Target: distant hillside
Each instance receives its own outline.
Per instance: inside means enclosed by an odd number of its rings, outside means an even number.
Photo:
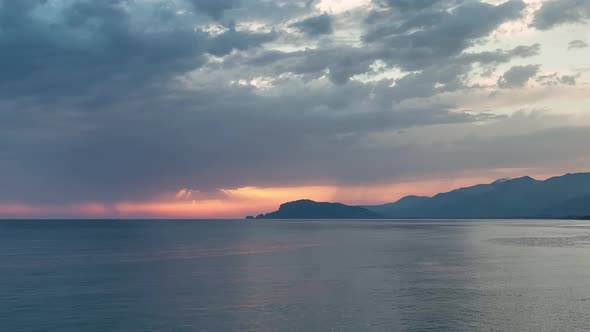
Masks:
[[[582,219],[587,219],[590,214],[590,195],[584,195],[586,196],[576,197],[566,201],[561,204],[556,208],[551,209],[557,211],[558,211],[558,215],[563,216],[586,217]],[[555,215],[556,211],[551,214]]]
[[[364,207],[374,212],[394,218],[552,218],[590,215],[590,173],[578,173],[555,177],[542,181],[527,177],[497,181],[493,183],[458,189],[450,192],[438,194],[432,197],[421,197],[411,196],[405,197],[394,203]]]
[[[394,203],[371,206],[349,206],[338,203],[322,203],[309,200],[302,200],[282,204],[278,211],[257,216],[256,219],[371,219],[380,218],[433,219],[456,218],[558,218],[587,219],[590,214],[590,173],[578,173],[554,177],[541,182],[528,176],[514,179],[502,179],[489,184],[483,184],[459,189],[429,197],[407,196]]]
[[[367,219],[384,218],[379,213],[373,212],[365,208],[357,206],[348,206],[343,204],[337,203],[316,202],[309,200],[300,200],[286,203],[281,205],[278,211],[259,215],[255,219]]]

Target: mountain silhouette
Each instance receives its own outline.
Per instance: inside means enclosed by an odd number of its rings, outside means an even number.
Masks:
[[[590,215],[590,173],[578,173],[555,177],[542,181],[536,180],[527,176],[514,179],[502,179],[489,184],[482,184],[470,187],[462,188],[430,197],[421,197],[411,196],[405,197],[394,203],[365,207],[370,210],[394,218],[541,218],[548,218]]]
[[[385,217],[360,206],[349,206],[339,203],[316,202],[311,200],[300,200],[282,204],[277,211],[256,216],[256,219],[368,219],[383,218]]]
[[[500,218],[581,218],[590,216],[590,173],[578,173],[554,177],[543,181],[537,180],[527,176],[513,179],[501,179],[489,184],[483,184],[462,188],[430,197],[414,196],[407,196],[393,203],[368,206],[349,206],[338,203],[325,203],[303,200],[282,204],[278,211],[257,216],[256,219],[365,219],[386,218],[431,219],[459,218],[463,219]]]

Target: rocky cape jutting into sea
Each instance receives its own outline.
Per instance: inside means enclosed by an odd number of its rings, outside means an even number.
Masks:
[[[423,219],[471,218],[478,219],[495,218],[585,218],[590,215],[590,173],[577,173],[555,177],[542,181],[527,176],[514,179],[502,179],[489,184],[482,184],[455,190],[430,197],[408,196],[389,204],[366,206],[350,206],[338,203],[315,202],[310,200],[301,200],[282,204],[277,211],[248,218],[265,219],[367,219],[390,218]]]

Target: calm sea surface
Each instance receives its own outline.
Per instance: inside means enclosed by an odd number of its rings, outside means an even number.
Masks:
[[[440,331],[581,331],[590,329],[590,223],[574,221],[505,221],[109,221],[0,221],[0,331]]]

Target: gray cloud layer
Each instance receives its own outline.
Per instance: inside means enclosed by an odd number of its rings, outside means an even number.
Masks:
[[[537,11],[533,22],[533,26],[539,29],[549,29],[555,26],[568,23],[583,23],[590,20],[590,2],[586,0],[552,0],[544,3],[542,7]]]
[[[485,109],[469,110],[450,102],[427,101],[442,94],[481,89],[471,81],[482,72],[493,72],[500,65],[540,54],[540,43],[482,52],[469,49],[485,39],[502,24],[520,18],[526,5],[519,0],[493,5],[478,1],[378,1],[361,24],[360,39],[350,43],[323,40],[336,34],[333,23],[343,17],[317,13],[310,1],[236,1],[180,0],[176,1],[0,0],[0,162],[0,202],[55,203],[152,199],[163,192],[186,187],[208,190],[246,186],[292,185],[326,183],[371,183],[419,172],[491,166],[507,167],[540,157],[500,152],[502,139],[458,143],[448,146],[375,142],[374,136],[395,134],[409,128],[478,123],[504,118]],[[521,86],[540,71],[538,66],[512,66],[497,83],[504,88]],[[479,148],[492,151],[487,159],[471,160]],[[531,136],[513,138],[524,148],[530,148]],[[575,77],[558,76],[564,84],[575,83]],[[583,132],[571,132],[571,139],[586,139]],[[378,78],[387,70],[399,73],[394,77]],[[304,34],[288,35],[290,25]],[[358,75],[372,76],[371,80],[354,79]],[[558,135],[544,132],[534,135]]]
[[[321,15],[307,18],[293,24],[292,26],[309,35],[314,36],[319,35],[330,34],[333,32],[332,23],[332,19],[330,15],[326,14]]]
[[[194,6],[196,10],[204,13],[216,19],[220,19],[223,15],[226,10],[236,7],[239,3],[238,0],[190,0]]]

